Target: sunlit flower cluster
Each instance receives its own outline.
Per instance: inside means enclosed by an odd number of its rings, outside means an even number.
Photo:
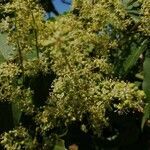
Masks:
[[[26,77],[30,78],[36,76],[40,72],[47,74],[52,70],[56,76],[56,77],[51,86],[51,91],[48,96],[46,105],[42,107],[38,113],[34,116],[37,124],[44,133],[49,130],[62,125],[66,126],[73,121],[82,121],[87,114],[90,123],[90,127],[95,130],[100,132],[104,126],[108,125],[109,120],[106,116],[106,112],[109,108],[114,111],[124,113],[129,109],[143,111],[143,101],[145,97],[144,92],[138,89],[135,84],[128,82],[122,81],[115,76],[114,71],[115,66],[110,59],[114,49],[120,44],[123,44],[120,41],[112,40],[110,34],[112,30],[108,28],[111,24],[116,30],[125,31],[129,25],[131,25],[133,20],[126,11],[120,0],[100,0],[102,1],[95,0],[93,4],[90,0],[79,1],[81,0],[74,0],[72,11],[65,15],[59,16],[52,20],[46,22],[43,18],[43,12],[33,0],[15,0],[5,6],[5,11],[10,12],[15,16],[11,17],[7,17],[2,28],[5,26],[9,35],[9,42],[14,45],[14,59],[15,63],[10,62],[0,64],[0,100],[6,100],[12,103],[16,103],[22,111],[32,113],[34,112],[34,108],[32,99],[34,94],[30,87],[26,87],[24,83]],[[15,147],[11,149],[18,149],[25,143],[19,143],[19,145],[10,143],[9,139],[13,141],[9,135],[13,134],[25,139],[26,138],[30,138],[24,129],[20,128],[7,134],[5,134],[2,143],[5,144],[6,150],[10,145]],[[149,11],[149,2],[144,1],[143,4],[142,9],[144,16],[141,22],[140,30],[149,35]],[[78,9],[78,14],[74,13],[73,9]],[[34,143],[27,143],[30,141],[26,141],[28,146]]]

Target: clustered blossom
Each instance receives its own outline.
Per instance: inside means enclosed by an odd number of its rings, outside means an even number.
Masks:
[[[141,29],[142,33],[143,31],[146,36],[150,36],[150,28],[149,24],[150,20],[150,14],[149,16],[150,10],[150,1],[144,0],[142,0],[143,5],[142,6],[142,11],[143,15],[141,21],[141,26],[140,24],[139,29],[140,31]]]
[[[52,90],[49,94],[46,105],[36,114],[35,119],[37,124],[43,132],[47,131],[61,125],[67,126],[72,121],[82,121],[85,115],[89,114],[90,126],[93,130],[101,131],[104,126],[109,124],[108,123],[109,118],[106,118],[106,111],[110,108],[115,109],[115,111],[124,113],[128,109],[136,109],[143,112],[143,102],[145,95],[143,91],[138,89],[135,84],[128,82],[122,81],[116,78],[114,72],[115,65],[110,62],[110,55],[113,53],[112,48],[117,47],[119,41],[111,40],[110,34],[106,30],[107,25],[110,24],[119,30],[126,30],[127,26],[131,24],[132,20],[129,16],[127,18],[127,13],[120,0],[105,0],[97,1],[93,4],[87,0],[82,1],[74,0],[72,9],[77,9],[80,11],[78,15],[73,13],[72,11],[65,15],[59,16],[54,20],[45,22],[42,18],[42,11],[33,0],[14,0],[13,2],[6,5],[5,11],[15,13],[14,17],[8,19],[3,22],[8,28],[7,30],[9,34],[9,42],[15,46],[14,52],[15,50],[14,58],[18,58],[16,63],[6,63],[0,64],[0,100],[6,100],[12,103],[16,103],[22,111],[33,113],[34,111],[34,107],[32,103],[33,93],[30,88],[25,87],[23,84],[24,77],[36,76],[40,72],[47,73],[51,70],[55,73],[56,77],[51,86]],[[10,143],[9,139],[13,141],[16,135],[22,138],[24,140],[30,137],[24,128],[18,128],[18,129],[5,134],[1,143],[5,144],[5,148],[12,146],[12,149],[19,149],[23,143],[15,143]],[[144,14],[141,27],[146,33],[149,28],[145,19],[147,15],[147,8],[149,3],[144,2],[142,7]],[[28,149],[33,149],[29,145],[33,144],[26,140]],[[115,99],[118,103],[113,103]]]
[[[34,108],[32,104],[32,92],[29,87],[28,89],[23,88],[23,79],[24,78],[20,77],[21,73],[22,73],[17,64],[13,63],[4,63],[0,65],[0,97],[1,101],[7,101],[11,103],[13,103],[18,106],[21,110],[26,110],[28,114],[29,112],[32,113]]]
[[[114,66],[109,61],[109,56],[111,52],[110,48],[117,45],[110,38],[108,33],[104,30],[107,23],[112,23],[117,28],[124,30],[130,24],[132,19],[130,18],[125,19],[126,12],[118,1],[105,3],[103,2],[98,2],[93,5],[88,1],[85,1],[81,3],[76,2],[76,9],[80,8],[80,14],[77,18],[74,14],[68,14],[64,16],[60,16],[56,21],[50,22],[49,27],[50,28],[49,33],[50,37],[42,45],[47,47],[46,52],[51,58],[52,67],[51,67],[58,77],[53,83],[53,91],[50,95],[47,105],[38,120],[45,131],[46,131],[50,128],[61,125],[63,123],[58,118],[62,119],[65,125],[72,121],[78,120],[82,121],[82,120],[87,112],[91,121],[91,128],[98,129],[107,124],[108,118],[105,117],[106,110],[111,107],[114,100],[118,101],[112,105],[118,112],[122,111],[123,112],[127,111],[129,108],[138,109],[139,111],[143,111],[142,104],[145,97],[144,92],[140,90],[132,83],[126,83],[115,78],[113,72]],[[110,5],[116,8],[116,12],[110,9]],[[120,20],[117,13],[122,16]],[[92,27],[97,23],[96,29]],[[55,112],[54,114],[53,106],[55,106]],[[91,13],[91,6],[93,11]]]
[[[6,149],[16,150],[25,149],[30,149],[30,150],[35,148],[36,143],[37,144],[35,140],[33,139],[32,138],[29,134],[27,130],[28,129],[26,129],[22,127],[18,127],[12,131],[7,132],[9,133],[4,133],[3,136],[3,140],[2,138],[1,144],[2,144],[6,145],[3,147]]]

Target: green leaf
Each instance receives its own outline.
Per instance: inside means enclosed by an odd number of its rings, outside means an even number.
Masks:
[[[135,21],[134,22],[138,23],[140,20],[139,16],[134,14],[130,14],[131,18]]]
[[[137,81],[133,83],[138,87],[141,87],[142,83],[142,82]]]
[[[13,54],[14,54],[12,45],[10,45],[7,43],[7,39],[8,35],[7,33],[0,33],[0,62],[6,61],[11,58]]]
[[[142,122],[142,125],[141,125],[143,129],[145,123],[150,117],[150,52],[148,51],[147,51],[143,67],[144,71],[144,76],[143,85],[143,89],[146,95],[146,101],[147,105],[145,107],[144,114]]]
[[[144,75],[143,86],[143,90],[144,90],[147,97],[147,101],[150,102],[150,57],[146,57],[145,59],[143,69],[144,67]]]
[[[37,56],[35,48],[33,46],[33,51],[26,53],[25,58],[26,59],[32,60],[36,58],[37,58]]]
[[[17,106],[17,104],[16,106],[13,102],[12,107],[12,112],[13,118],[13,122],[15,126],[19,124],[22,112],[20,110]]]
[[[137,1],[132,4],[134,8],[135,7],[139,7],[140,5],[139,1]]]
[[[13,50],[13,46],[8,44],[7,41],[8,34],[6,33],[0,33],[0,63],[4,62],[10,59],[11,57],[12,59],[14,55],[15,57],[15,52]],[[25,58],[26,59],[31,59],[31,60],[35,58],[36,58],[36,53],[34,45],[33,47],[33,51],[31,52],[26,53]],[[32,36],[31,38],[33,38]]]
[[[2,53],[1,52],[0,50],[0,64],[6,61],[5,60],[5,59]]]
[[[144,72],[139,72],[141,73],[137,73],[135,76],[136,78],[143,81],[144,78],[143,73]]]
[[[144,75],[143,86],[143,90],[145,91],[147,98],[147,102],[149,102],[150,104],[150,57],[148,53],[150,53],[150,52],[147,52],[147,55],[146,55],[143,67],[144,71]]]
[[[140,14],[141,16],[139,8],[141,4],[138,0],[123,0],[122,2],[126,10],[131,17],[135,22],[139,22],[140,18]]]
[[[137,16],[137,15],[141,15],[140,14],[137,10],[127,10],[130,15],[133,14]]]
[[[133,49],[131,53],[125,61],[123,65],[124,67],[125,75],[129,70],[130,69],[135,65],[135,64],[139,58],[140,55],[146,50],[148,41],[147,39],[145,40],[144,40],[138,48],[136,47]]]
[[[150,117],[150,103],[147,103],[147,104],[144,109],[144,115],[142,119],[141,127],[142,131],[146,122]]]
[[[60,140],[62,139],[58,140],[56,145],[55,145],[53,150],[65,150],[65,147],[64,140]]]

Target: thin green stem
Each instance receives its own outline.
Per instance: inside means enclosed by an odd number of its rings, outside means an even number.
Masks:
[[[24,78],[24,73],[23,60],[23,55],[21,50],[20,43],[18,38],[18,36],[16,40],[18,53],[19,61],[19,65],[22,72],[23,80]],[[15,29],[17,33],[17,24],[16,15],[15,17]],[[19,31],[18,32],[19,34]],[[20,37],[20,36],[19,35],[19,37]]]
[[[31,10],[31,15],[32,15],[33,23],[34,23],[33,30],[34,31],[34,37],[35,37],[35,47],[36,47],[37,57],[39,59],[39,47],[38,47],[38,32],[37,32],[36,22],[35,22],[35,19],[32,10]],[[34,26],[35,26],[35,27]],[[36,28],[35,28],[36,27]]]

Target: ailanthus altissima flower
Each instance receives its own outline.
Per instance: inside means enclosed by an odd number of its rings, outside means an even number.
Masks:
[[[108,125],[110,119],[106,117],[106,111],[109,109],[124,113],[129,109],[143,111],[143,102],[146,94],[133,83],[119,79],[115,74],[115,67],[113,59],[117,61],[120,57],[123,43],[122,35],[133,23],[134,19],[127,13],[126,9],[120,0],[95,0],[93,4],[90,0],[79,1],[81,0],[74,0],[72,10],[68,13],[46,22],[43,18],[43,10],[38,6],[34,0],[13,0],[5,6],[5,12],[11,12],[13,17],[8,17],[1,23],[2,29],[8,32],[9,36],[9,43],[13,44],[14,48],[14,59],[5,63],[0,64],[0,100],[16,104],[21,111],[26,113],[32,115],[35,125],[40,132],[34,134],[35,138],[39,134],[46,136],[47,131],[61,126],[66,127],[73,121],[82,121],[87,114],[90,124],[90,128],[100,133],[104,126]],[[3,135],[2,143],[8,150],[11,146],[13,150],[21,148],[32,150],[32,142],[25,139],[33,140],[27,131],[24,127],[20,127]],[[148,9],[149,3],[143,0],[142,11],[143,15],[140,19],[140,24],[137,24],[138,31],[147,35],[149,34],[148,17],[149,14]],[[36,107],[34,103],[37,99],[43,100],[44,96],[44,106]],[[49,82],[51,77],[45,80],[47,74],[50,74],[52,71],[55,76],[54,82]],[[12,143],[13,140],[17,136],[23,140],[19,143]],[[118,51],[117,55],[113,58],[114,51]],[[38,80],[40,75],[43,83]],[[117,34],[113,34],[113,31],[117,31]],[[40,92],[45,95],[39,96]],[[43,88],[49,88],[47,91]]]

